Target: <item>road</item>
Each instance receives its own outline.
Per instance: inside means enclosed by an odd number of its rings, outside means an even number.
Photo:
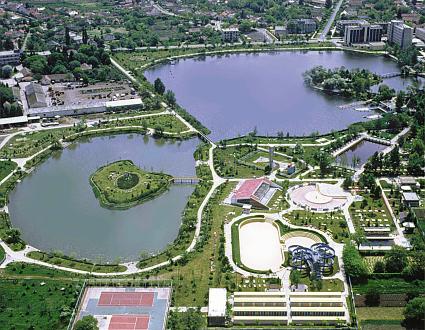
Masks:
[[[152,1],[151,4],[151,5],[163,14],[166,15],[176,17],[182,17],[178,15],[173,13],[173,12],[167,10],[160,6],[159,4]]]
[[[320,43],[326,40],[326,37],[330,29],[343,2],[343,0],[339,0],[339,1],[335,7],[326,25],[318,39]]]

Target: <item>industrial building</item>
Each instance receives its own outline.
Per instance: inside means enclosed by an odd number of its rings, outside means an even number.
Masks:
[[[409,27],[409,26],[404,24],[403,21],[396,20],[392,20],[388,27],[388,43],[397,45],[404,50],[412,45],[413,33],[413,28]]]
[[[45,94],[41,85],[36,83],[31,83],[25,87],[25,93],[27,100],[29,108],[42,108],[47,107],[47,102]]]
[[[99,113],[111,111],[118,111],[134,109],[139,109],[143,106],[143,102],[139,97],[134,99],[121,100],[113,101],[101,101],[93,104],[87,103],[68,105],[47,106],[39,107],[31,107],[28,111],[28,116],[38,116],[41,118],[52,118],[58,116],[74,116],[93,113]]]

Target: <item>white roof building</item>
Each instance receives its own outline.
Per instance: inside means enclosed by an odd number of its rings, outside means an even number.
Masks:
[[[226,288],[210,288],[209,291],[208,317],[223,317],[227,314],[226,313],[227,291]]]

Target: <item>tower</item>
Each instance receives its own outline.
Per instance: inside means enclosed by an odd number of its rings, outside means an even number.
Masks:
[[[269,166],[271,170],[273,169],[274,165],[273,159],[274,151],[274,147],[269,147]]]

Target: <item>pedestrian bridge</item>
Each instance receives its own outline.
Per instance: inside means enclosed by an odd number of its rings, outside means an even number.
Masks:
[[[172,183],[175,184],[198,184],[200,180],[198,177],[173,177],[172,179]]]

